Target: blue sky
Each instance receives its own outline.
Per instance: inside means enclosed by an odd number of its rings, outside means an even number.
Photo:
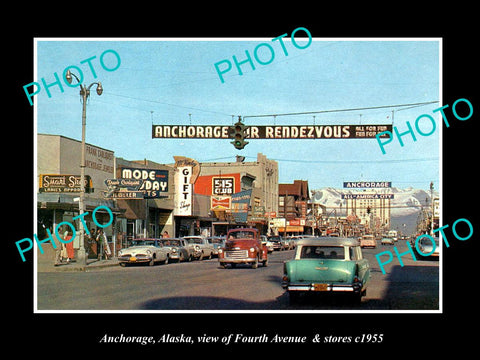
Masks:
[[[376,139],[304,140],[253,140],[242,150],[237,150],[226,140],[151,139],[151,124],[231,125],[233,116],[241,116],[373,107],[440,100],[440,45],[438,39],[374,39],[357,40],[316,38],[304,49],[295,48],[288,35],[283,40],[289,56],[284,54],[278,41],[272,42],[272,38],[230,39],[130,39],[123,41],[112,39],[85,40],[77,39],[37,39],[37,69],[35,81],[54,82],[54,71],[60,77],[67,66],[76,65],[83,71],[85,84],[100,80],[105,91],[98,97],[93,88],[87,107],[87,142],[114,151],[116,156],[130,160],[147,159],[161,163],[173,163],[173,155],[183,155],[201,161],[235,161],[235,155],[245,156],[247,161],[255,161],[258,151],[279,162],[280,182],[292,182],[296,179],[308,180],[311,189],[329,186],[342,187],[344,181],[392,181],[392,185],[403,188],[410,186],[427,189],[432,180],[439,189],[439,140],[441,119],[431,112],[442,104],[436,103],[421,107],[377,109],[307,115],[247,118],[246,125],[288,125],[292,124],[319,125],[391,124],[394,110],[394,124],[402,132],[407,130],[406,120],[413,126],[418,115],[431,114],[437,121],[437,130],[429,137],[418,136],[415,143],[409,135],[403,138],[405,144],[402,148],[396,139],[386,147],[387,154],[383,155]],[[50,88],[50,99],[43,89],[35,98],[37,109],[37,129],[39,133],[57,134],[81,140],[81,103],[77,88],[70,88],[63,84],[64,93],[56,85]],[[270,64],[262,65],[254,60],[255,71],[247,64],[242,65],[243,76],[234,68],[225,75],[225,83],[221,82],[213,64],[226,59],[233,63],[232,55],[243,61],[247,49],[253,58],[254,48],[261,43],[270,43],[276,55]],[[120,54],[121,64],[115,71],[105,71],[99,61],[101,54],[110,49]],[[113,67],[117,61],[110,52],[103,57],[107,67]],[[97,77],[93,77],[88,65],[80,61],[96,56],[92,61]],[[432,126],[425,123],[419,125],[426,131]],[[268,58],[268,53],[259,51],[259,57]],[[308,44],[298,39],[300,47]]]

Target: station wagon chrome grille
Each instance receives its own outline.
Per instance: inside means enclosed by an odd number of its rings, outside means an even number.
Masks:
[[[248,257],[248,250],[227,250],[226,253],[226,257],[229,258],[236,258],[240,259],[243,258]]]

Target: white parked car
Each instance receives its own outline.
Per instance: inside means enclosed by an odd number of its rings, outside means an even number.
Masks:
[[[177,238],[163,238],[158,240],[162,243],[164,248],[168,248],[170,253],[169,260],[175,260],[179,262],[187,261],[191,261],[193,258],[194,249],[188,243],[185,239]]]
[[[130,247],[120,250],[118,254],[118,258],[120,266],[126,266],[127,264],[140,263],[148,263],[151,267],[157,262],[161,262],[168,265],[170,254],[170,249],[163,246],[159,239],[141,238],[132,240],[132,244]]]
[[[201,236],[186,236],[182,238],[186,240],[190,246],[193,246],[194,251],[193,255],[195,259],[200,260],[204,258],[212,259],[215,252],[213,245],[209,243],[207,239]]]

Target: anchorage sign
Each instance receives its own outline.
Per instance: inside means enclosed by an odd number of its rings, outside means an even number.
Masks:
[[[387,131],[391,131],[393,125],[380,125],[302,125],[264,126],[252,125],[247,127],[245,133],[247,139],[352,139],[375,139],[378,134]],[[232,137],[233,126],[204,125],[152,125],[152,138],[181,138],[204,139],[228,139]],[[388,137],[387,133],[379,136],[382,137]]]

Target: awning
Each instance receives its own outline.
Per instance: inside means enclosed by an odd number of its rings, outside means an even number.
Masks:
[[[74,201],[74,198],[78,198],[79,194],[51,193],[37,193],[37,208],[55,209],[59,209],[67,211],[78,211],[79,205],[78,201]],[[99,206],[106,206],[111,210],[113,214],[118,215],[125,213],[125,210],[115,206],[115,202],[111,200],[89,197],[85,197],[84,203],[85,205],[86,211],[92,211]]]

